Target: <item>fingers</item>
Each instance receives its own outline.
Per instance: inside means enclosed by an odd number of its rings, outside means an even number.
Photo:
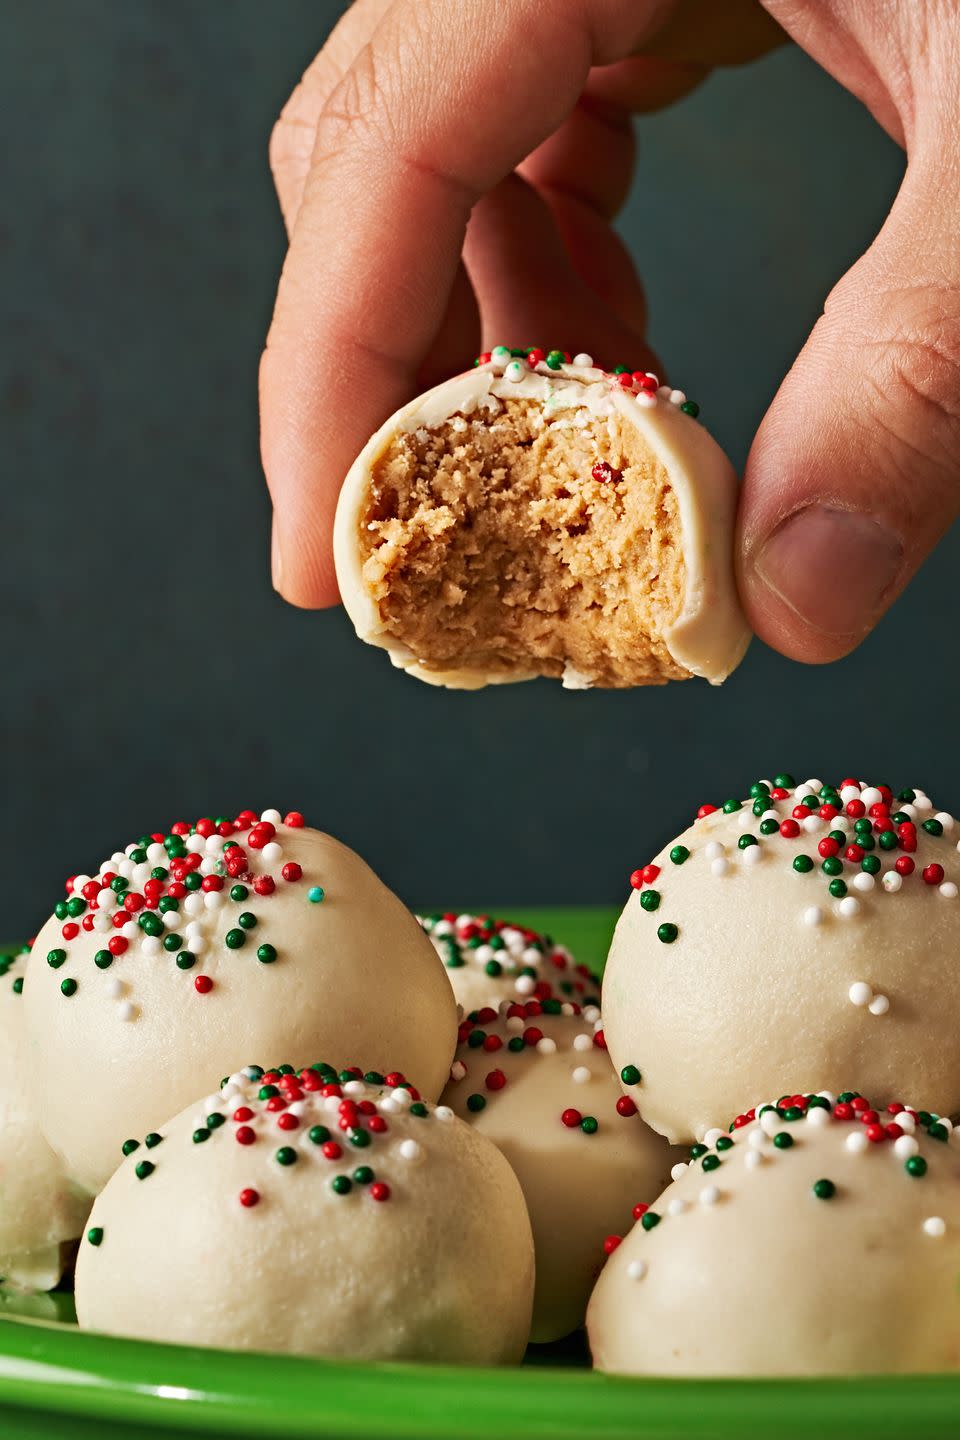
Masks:
[[[323,48],[310,65],[284,107],[271,135],[269,151],[270,165],[285,224],[289,234],[298,213],[314,149],[317,118],[324,105],[363,47],[367,44],[393,0],[355,0],[331,32]]]
[[[833,661],[855,647],[896,597],[960,510],[960,261],[955,238],[960,222],[960,196],[950,194],[949,169],[936,165],[926,174],[912,164],[902,191],[878,241],[832,293],[822,317],[771,406],[751,450],[740,504],[740,585],[748,616],[757,634],[785,654],[809,662]]]
[[[592,64],[610,64],[631,50],[660,6],[628,0],[555,0],[547,6],[536,0],[460,0],[454,11],[442,0],[396,0],[334,90],[318,119],[312,165],[293,231],[261,370],[262,457],[274,504],[278,586],[293,603],[318,606],[337,598],[329,543],[338,489],[353,457],[376,426],[410,394],[447,312],[470,212],[480,195],[493,188],[560,123],[575,103]],[[477,36],[477,44],[463,45],[463,34]]]

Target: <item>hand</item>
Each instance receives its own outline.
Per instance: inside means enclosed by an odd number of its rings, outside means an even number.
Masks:
[[[644,0],[356,0],[292,97],[274,133],[270,156],[291,241],[261,372],[262,456],[274,504],[274,579],[292,602],[314,607],[336,601],[330,538],[339,485],[352,459],[376,425],[420,387],[467,365],[475,352],[510,335],[563,337],[597,355],[653,364],[643,344],[645,313],[641,286],[609,222],[629,187],[633,156],[629,112],[665,105],[695,86],[712,63],[738,62],[776,42],[776,31],[756,5]],[[749,456],[740,506],[738,570],[744,604],[756,633],[785,653],[810,662],[836,659],[861,641],[957,513],[960,470],[960,105],[960,9],[956,1],[767,0],[766,9],[816,59],[864,102],[910,157],[902,190],[877,240],[838,285],[761,426]]]

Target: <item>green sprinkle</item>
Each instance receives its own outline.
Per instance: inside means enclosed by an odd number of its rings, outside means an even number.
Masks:
[[[917,1155],[909,1158],[905,1163],[904,1168],[907,1174],[915,1178],[919,1178],[925,1175],[927,1170],[927,1161],[921,1156]]]
[[[742,850],[758,844],[756,837],[749,833],[745,833],[738,838],[738,847]]]
[[[946,1142],[948,1138],[948,1133],[945,1127],[941,1123],[934,1122],[929,1125],[927,1132],[930,1138],[943,1142]]]
[[[228,948],[233,949],[239,949],[246,943],[246,935],[244,929],[233,928],[227,931],[225,938],[225,942]]]
[[[843,863],[837,856],[829,856],[823,860],[821,868],[824,873],[832,877],[837,876],[842,873],[843,867]]]
[[[362,1186],[371,1183],[375,1177],[375,1171],[369,1166],[360,1166],[353,1171],[353,1181],[357,1184]]]
[[[778,832],[779,827],[779,823],[772,818],[761,821],[759,828],[762,836],[767,837]]]
[[[713,1171],[721,1165],[721,1161],[718,1155],[709,1153],[704,1155],[701,1162],[703,1170],[707,1172]]]
[[[492,978],[496,978],[502,975],[503,967],[501,963],[494,959],[487,961],[484,967],[485,973]]]
[[[163,1140],[163,1136],[156,1132],[151,1132],[145,1136],[144,1143],[149,1150],[155,1148],[161,1144]]]
[[[687,847],[683,846],[681,843],[671,848],[669,855],[671,862],[677,865],[683,864],[689,856],[690,853]]]
[[[838,899],[842,899],[847,893],[847,884],[841,879],[837,878],[830,881],[828,889],[832,897]]]
[[[641,1224],[643,1229],[647,1231],[651,1230],[657,1226],[660,1222],[661,1217],[658,1213],[648,1209],[641,1218]]]
[[[183,943],[181,936],[175,933],[169,933],[164,936],[163,942],[163,948],[169,953],[175,952],[181,948]]]
[[[225,1117],[222,1113],[214,1112],[206,1117],[206,1125],[208,1129],[213,1130],[221,1127],[225,1122]]]
[[[248,888],[242,884],[235,884],[230,891],[230,899],[237,902],[242,902],[248,898],[249,892]]]
[[[794,857],[792,864],[794,869],[797,873],[804,874],[808,873],[814,869],[814,862],[808,855],[800,854]]]
[[[725,1151],[733,1147],[734,1141],[728,1136],[722,1136],[717,1139],[715,1147],[717,1151]]]
[[[882,831],[878,837],[879,845],[882,850],[889,851],[898,847],[898,838],[895,832],[891,831]]]
[[[479,1113],[486,1107],[486,1099],[482,1094],[474,1093],[467,1097],[466,1105],[468,1110],[473,1113]]]
[[[738,799],[732,798],[724,801],[722,807],[723,813],[727,814],[734,813],[742,809],[742,802]]]
[[[125,1158],[138,1149],[140,1142],[135,1139],[131,1138],[124,1141],[122,1147],[122,1153]]]
[[[564,359],[564,353],[558,350],[551,350],[546,357],[546,363],[549,368],[555,370],[561,368],[565,362]]]
[[[60,985],[61,993],[68,998],[73,996],[76,992],[78,988],[78,982],[71,978],[65,978]]]
[[[787,1149],[792,1147],[794,1142],[793,1136],[787,1132],[781,1131],[774,1135],[773,1139],[773,1143],[776,1148],[783,1149]]]
[[[279,1164],[286,1167],[295,1164],[298,1159],[298,1153],[293,1147],[287,1146],[283,1146],[278,1149],[275,1154],[275,1158]]]
[[[690,1151],[691,1159],[694,1160],[707,1153],[707,1146],[701,1143],[698,1143],[691,1146]]]
[[[135,1173],[138,1180],[143,1180],[147,1178],[154,1172],[155,1168],[154,1164],[147,1159],[138,1163],[135,1168]]]
[[[658,927],[657,934],[658,938],[662,943],[669,944],[673,943],[677,937],[679,932],[677,924],[669,922],[664,922]]]
[[[415,1102],[409,1106],[409,1114],[418,1118],[424,1118],[428,1116],[428,1110],[426,1105],[421,1102]]]
[[[187,950],[183,950],[176,954],[176,966],[182,970],[188,970],[192,968],[196,962],[196,957],[193,952]]]
[[[204,1127],[194,1130],[192,1137],[193,1143],[198,1144],[203,1142],[210,1138],[211,1131]]]
[[[875,875],[879,873],[881,869],[881,862],[879,858],[874,855],[865,855],[861,862],[861,870],[870,875]]]
[[[930,818],[922,822],[922,828],[929,834],[934,837],[939,837],[943,835],[943,826],[941,822],[934,818]]]
[[[774,778],[774,784],[776,788],[791,789],[795,788],[796,782],[793,776],[787,773],[779,773]]]
[[[337,1175],[331,1182],[331,1189],[338,1195],[347,1195],[352,1189],[352,1183],[349,1177],[342,1175]]]
[[[642,908],[648,912],[653,912],[657,910],[661,902],[661,893],[654,889],[645,889],[640,892],[640,903]]]
[[[325,1125],[315,1125],[308,1131],[308,1137],[313,1144],[320,1145],[327,1143],[330,1139],[330,1131]]]
[[[697,402],[690,400],[682,402],[679,408],[681,412],[696,420],[700,412],[700,408]]]
[[[813,1185],[812,1190],[814,1195],[819,1199],[829,1200],[834,1197],[836,1190],[835,1183],[828,1179],[819,1179]]]
[[[60,967],[66,961],[67,955],[65,950],[58,948],[48,952],[47,957],[47,962],[50,967],[56,969]]]
[[[251,912],[242,912],[238,918],[238,923],[243,929],[247,930],[255,928],[257,924],[257,916]]]
[[[635,1085],[641,1081],[641,1072],[637,1066],[632,1064],[625,1065],[620,1073],[621,1081],[626,1085]]]
[[[87,1239],[89,1244],[95,1248],[100,1246],[104,1237],[104,1231],[102,1227],[93,1227],[87,1231]]]
[[[277,952],[274,946],[268,943],[264,943],[257,948],[257,958],[261,963],[268,964],[273,963],[277,957]]]
[[[592,1134],[596,1133],[599,1127],[599,1122],[595,1117],[588,1115],[583,1117],[580,1123],[581,1131],[586,1134]]]
[[[351,1144],[357,1148],[365,1148],[369,1146],[371,1142],[369,1133],[361,1129],[352,1129],[347,1133]]]

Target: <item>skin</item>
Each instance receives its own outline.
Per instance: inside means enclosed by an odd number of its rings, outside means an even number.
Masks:
[[[355,0],[285,106],[271,139],[271,163],[290,242],[260,373],[263,464],[274,505],[273,584],[293,604],[317,608],[337,602],[330,533],[340,484],[353,458],[379,423],[421,388],[468,366],[478,350],[511,336],[567,336],[595,355],[631,354],[651,368],[658,363],[644,343],[646,309],[633,261],[610,225],[631,184],[634,150],[630,117],[682,99],[716,64],[742,64],[790,36],[867,107],[909,157],[903,184],[878,237],[830,293],[819,320],[763,419],[748,457],[738,516],[737,577],[748,619],[760,637],[787,655],[809,663],[831,662],[855,648],[901,591],[960,509],[960,140],[960,0],[731,0],[665,0],[456,0]]]

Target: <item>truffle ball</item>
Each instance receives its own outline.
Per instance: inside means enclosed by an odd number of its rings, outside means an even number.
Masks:
[[[732,1133],[714,1131],[608,1260],[590,1302],[587,1321],[593,1359],[599,1369],[621,1373],[694,1376],[783,1376],[883,1374],[956,1370],[960,1364],[956,1341],[957,1277],[960,1265],[960,1149],[950,1122],[897,1104],[875,1110],[861,1096],[804,1093],[741,1115]]]
[[[634,888],[617,926],[603,980],[605,1030],[614,1066],[633,1066],[643,1078],[627,1088],[647,1122],[673,1140],[692,1140],[778,1085],[829,1084],[840,1074],[884,1105],[901,1093],[922,1095],[943,1114],[960,1110],[960,978],[955,961],[960,949],[958,825],[917,788],[896,789],[848,779],[835,786],[780,774],[701,816],[632,877]]]
[[[466,1013],[487,1006],[497,1008],[504,1001],[557,998],[575,1000],[578,1004],[599,1004],[600,980],[586,965],[578,964],[568,948],[528,927],[482,915],[449,912],[418,917],[447,970],[457,1000]]]
[[[424,1103],[401,1077],[319,1065],[295,1073],[289,1065],[267,1072],[253,1066],[228,1078],[222,1090],[189,1107],[128,1153],[94,1205],[76,1272],[77,1313],[81,1328],[191,1345],[318,1354],[370,1360],[411,1360],[487,1364],[519,1362],[526,1343],[533,1286],[533,1245],[522,1193],[509,1166],[493,1145],[456,1118],[448,1107]]]
[[[446,1078],[456,1038],[456,1006],[442,966],[415,919],[356,854],[328,835],[305,827],[299,814],[243,812],[235,821],[175,825],[169,834],[147,835],[108,858],[90,875],[72,876],[67,897],[42,929],[31,957],[25,996],[42,1127],[74,1178],[96,1193],[116,1165],[116,1136],[144,1134],[254,1053],[286,1053],[300,1065],[319,1053],[381,1067],[391,1059],[429,1096],[436,1098]]]

